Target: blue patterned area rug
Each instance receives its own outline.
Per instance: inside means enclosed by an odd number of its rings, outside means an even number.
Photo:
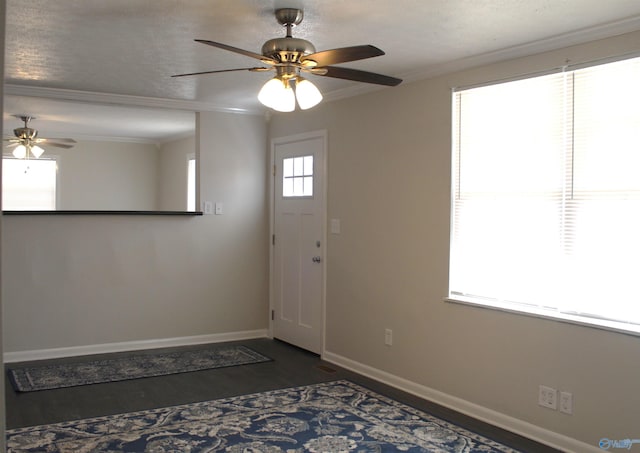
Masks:
[[[27,452],[111,452],[254,452],[270,453],[327,452],[457,452],[462,453],[517,452],[509,447],[383,396],[345,380],[288,389],[271,391],[211,401],[145,411],[6,431],[8,453]]]
[[[168,353],[147,353],[112,359],[77,362],[73,363],[13,368],[9,370],[10,380],[17,391],[24,392],[126,380],[187,372],[270,361],[271,359],[245,346],[218,346],[206,349],[183,351]]]

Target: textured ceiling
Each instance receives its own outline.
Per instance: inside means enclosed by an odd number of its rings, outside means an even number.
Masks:
[[[632,0],[306,0],[7,0],[5,75],[8,96],[5,105],[5,132],[20,124],[11,114],[29,113],[39,118],[33,126],[60,134],[65,123],[77,134],[122,137],[138,133],[143,139],[152,134],[183,133],[177,125],[184,122],[184,112],[176,113],[175,128],[170,127],[169,113],[165,112],[163,129],[152,133],[153,126],[143,123],[158,123],[150,105],[171,106],[186,110],[235,110],[257,113],[264,111],[255,96],[270,74],[238,72],[171,79],[171,74],[255,66],[258,62],[250,58],[194,42],[195,38],[212,40],[259,53],[264,40],[285,35],[273,15],[274,8],[295,7],[304,9],[304,22],[294,29],[294,36],[309,40],[320,50],[370,43],[384,50],[384,56],[342,65],[399,77],[411,82],[450,67],[461,67],[473,58],[495,56],[508,49],[516,49],[509,55],[553,48],[640,28],[640,1]],[[327,99],[344,97],[371,89],[394,89],[319,77],[312,77]],[[92,101],[129,105],[119,108],[89,109]],[[67,105],[42,99],[37,96],[64,99]],[[145,106],[144,110],[135,113],[135,105]],[[82,103],[69,103],[70,99],[81,99]],[[25,100],[25,94],[37,98]]]

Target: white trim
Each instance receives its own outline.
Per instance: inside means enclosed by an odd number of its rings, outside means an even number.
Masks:
[[[324,351],[322,356],[324,360],[398,389],[493,425],[562,451],[574,451],[598,453],[603,451],[597,447],[546,429],[454,396],[414,382],[355,361],[331,352]]]
[[[212,334],[193,336],[124,342],[46,349],[11,352],[7,352],[3,354],[4,363],[8,363],[59,358],[98,354],[163,348],[225,342],[261,338],[267,338],[267,329],[231,332],[226,333]]]

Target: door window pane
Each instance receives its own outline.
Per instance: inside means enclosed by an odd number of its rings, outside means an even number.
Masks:
[[[283,159],[283,197],[309,197],[313,196],[313,154],[307,156],[303,156]]]

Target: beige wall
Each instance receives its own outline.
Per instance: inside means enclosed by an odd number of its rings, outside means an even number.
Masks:
[[[568,60],[575,63],[639,50],[640,32],[598,42],[382,90],[366,96],[324,103],[310,111],[272,117],[269,134],[274,138],[326,128],[329,136],[328,219],[341,218],[341,235],[329,235],[327,263],[326,352],[387,373],[597,447],[600,438],[623,439],[639,435],[640,338],[543,319],[443,302],[447,294],[451,164],[451,86],[480,83],[561,66]],[[570,416],[537,406],[537,395],[539,383],[574,393],[574,415]],[[393,328],[394,346],[384,346],[384,328]]]
[[[80,141],[71,149],[57,149],[51,152],[59,156],[60,210],[145,210],[152,211],[158,209],[158,196],[157,191],[158,181],[159,151],[156,145],[119,142]]]
[[[201,195],[203,199],[224,202],[225,214],[191,217],[107,215],[52,216],[4,216],[3,223],[2,252],[4,321],[3,328],[5,353],[183,337],[265,329],[268,325],[268,262],[267,167],[266,126],[261,116],[213,114],[201,114]]]

